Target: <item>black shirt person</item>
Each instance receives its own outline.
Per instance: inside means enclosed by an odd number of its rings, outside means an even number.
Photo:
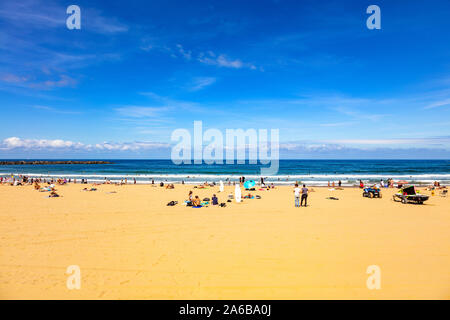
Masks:
[[[303,200],[305,203],[305,208],[307,205],[308,189],[304,183],[303,186],[303,187],[301,191],[302,195],[301,196],[301,202],[300,206],[303,206]]]

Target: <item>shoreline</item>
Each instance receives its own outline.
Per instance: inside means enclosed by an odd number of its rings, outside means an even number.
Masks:
[[[123,174],[89,174],[67,173],[56,174],[34,173],[25,173],[13,172],[8,174],[4,172],[0,172],[0,177],[9,182],[26,177],[35,179],[54,180],[61,179],[73,183],[75,178],[78,182],[82,179],[86,180],[90,183],[104,184],[107,180],[110,184],[115,184],[123,182],[127,179],[127,184],[134,184],[134,179],[136,179],[136,184],[145,185],[151,185],[153,178],[155,184],[166,183],[193,185],[200,185],[206,182],[210,184],[214,183],[218,185],[221,180],[226,185],[232,185],[239,182],[239,176],[235,175],[216,175],[194,174],[147,174],[143,175]],[[387,175],[313,175],[309,176],[305,175],[288,175],[265,177],[264,181],[267,186],[272,184],[278,186],[289,186],[297,183],[320,187],[333,187],[331,183],[335,183],[334,187],[338,187],[338,181],[341,180],[341,187],[359,187],[359,180],[363,181],[365,185],[371,185],[380,183],[380,180],[387,181],[387,179],[392,178],[397,186],[398,181],[406,181],[410,184],[418,186],[427,186],[432,185],[436,182],[439,182],[441,186],[450,186],[450,174],[425,174],[413,176],[409,175]],[[246,180],[254,180],[259,187],[261,176],[251,175],[246,175]]]

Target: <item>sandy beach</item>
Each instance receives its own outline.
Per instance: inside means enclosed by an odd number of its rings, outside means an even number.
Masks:
[[[227,207],[190,208],[182,205],[190,189],[203,198],[216,193],[222,203],[234,188],[228,185],[221,194],[218,187],[199,190],[187,185],[177,185],[173,190],[147,185],[100,185],[95,192],[80,191],[87,185],[56,186],[61,198],[47,198],[48,194],[35,191],[32,186],[0,186],[0,299],[450,299],[450,197],[432,196],[424,205],[402,204],[391,200],[396,189],[384,189],[382,199],[363,198],[358,188],[331,191],[327,188],[314,187],[315,192],[309,193],[309,207],[295,208],[292,187],[282,186],[270,191],[256,191],[263,199],[249,199],[240,204],[227,202]],[[66,270],[69,265],[79,265],[81,272],[81,290],[69,290],[66,285],[67,277]],[[381,290],[369,290],[366,285],[368,275],[366,270],[372,264],[381,268]],[[178,205],[171,207],[165,205],[172,200],[179,201]],[[325,199],[330,196],[340,198],[336,200]],[[431,194],[422,188],[421,193]]]

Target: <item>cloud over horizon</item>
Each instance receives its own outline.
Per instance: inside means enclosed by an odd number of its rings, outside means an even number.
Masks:
[[[441,159],[450,159],[450,137],[437,137],[426,139],[398,139],[369,141],[371,140],[315,141],[304,141],[281,143],[279,145],[280,159],[337,159],[341,158],[382,159],[403,159],[409,154],[418,159],[436,158]],[[17,137],[10,137],[0,141],[0,159],[6,155],[21,154],[25,153],[32,158],[34,153],[38,155],[42,152],[50,152],[58,151],[58,158],[63,154],[71,154],[71,152],[77,152],[81,155],[89,154],[106,158],[112,155],[127,158],[134,154],[146,155],[141,152],[157,152],[152,154],[146,154],[151,158],[169,159],[174,143],[144,141],[124,142],[102,142],[88,144],[60,139],[25,139]],[[418,142],[424,143],[436,140],[446,144],[429,147],[413,146]],[[404,147],[388,147],[384,145],[404,143]],[[210,144],[204,141],[203,148]],[[238,150],[239,146],[235,144],[234,151]],[[248,144],[244,147],[248,151],[250,146]],[[224,151],[228,148],[225,144]],[[360,147],[363,143],[366,147]]]

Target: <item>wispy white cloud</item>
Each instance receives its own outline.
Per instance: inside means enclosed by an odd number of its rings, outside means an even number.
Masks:
[[[53,28],[64,27],[68,16],[66,13],[66,7],[60,5],[50,1],[26,0],[20,1],[4,1],[0,6],[0,16],[3,20],[17,28],[49,29]],[[81,6],[81,13],[82,29],[90,32],[108,35],[118,33],[122,33],[128,31],[129,27],[114,17],[109,15],[108,17],[104,16],[102,12],[88,7]]]
[[[431,109],[441,107],[450,106],[450,98],[446,99],[443,100],[439,101],[438,101],[431,103],[424,107],[424,109]]]
[[[216,110],[212,110],[205,105],[196,102],[188,101],[173,99],[174,98],[159,95],[153,92],[140,92],[139,94],[150,98],[154,103],[156,105],[151,108],[157,107],[163,109],[163,111],[167,111],[174,110],[178,111],[178,112],[182,110],[190,112],[207,112],[218,111]]]
[[[66,75],[61,75],[58,80],[47,80],[43,82],[30,84],[30,87],[32,87],[44,89],[49,89],[65,87],[75,87],[78,81]]]
[[[177,44],[176,47],[178,49],[178,53],[184,58],[187,60],[191,60],[192,56],[192,52],[189,50],[185,50],[181,44]]]
[[[22,84],[27,82],[29,78],[25,76],[21,76],[14,74],[8,73],[0,76],[0,81],[2,81],[8,83],[18,84]]]
[[[130,151],[149,150],[159,148],[168,148],[171,146],[166,143],[152,142],[141,142],[119,143],[114,143],[105,142],[97,144],[88,146],[89,149],[93,148],[98,150],[119,151]]]
[[[86,30],[94,33],[98,33],[106,35],[125,33],[129,30],[129,26],[120,21],[116,18],[109,15],[105,16],[98,10],[89,9],[84,11],[86,17],[85,22],[86,20],[85,28]]]
[[[137,118],[151,118],[159,116],[163,113],[171,109],[172,108],[170,108],[166,106],[159,107],[143,106],[125,106],[117,108],[114,110],[119,113],[121,115],[126,117]]]
[[[213,51],[209,51],[205,53],[200,53],[197,60],[202,63],[222,67],[238,69],[244,68],[248,68],[253,70],[257,69],[256,66],[250,63],[245,63],[239,59],[232,59],[223,54],[216,55]]]
[[[338,106],[340,107],[332,107],[334,110],[353,119],[360,120],[378,121],[379,120],[387,116],[390,116],[387,114],[378,114],[366,112],[363,112],[359,110],[357,110],[351,109],[347,107]]]
[[[71,77],[64,74],[54,77],[50,76],[51,79],[46,80],[38,81],[27,76],[23,76],[9,73],[0,76],[0,82],[17,87],[25,88],[29,88],[43,90],[51,90],[57,88],[72,87],[72,88],[76,86],[78,82],[77,80]]]
[[[104,142],[93,144],[84,144],[84,143],[58,139],[50,140],[52,139],[25,139],[17,137],[9,137],[0,142],[0,150],[11,150],[15,149],[36,150],[50,150],[54,149],[61,150],[81,150],[90,151],[94,150],[101,151],[133,151],[146,150],[158,148],[168,148],[171,146],[167,143],[153,142],[142,142],[138,141],[134,142]]]
[[[194,78],[189,88],[190,91],[198,91],[203,89],[215,83],[217,79],[213,77],[197,77],[195,78]]]
[[[67,7],[54,1],[32,0],[24,0],[22,1],[0,1],[0,17],[3,31],[0,35],[0,63],[5,66],[0,77],[0,90],[15,92],[22,90],[23,94],[27,94],[23,89],[31,88],[35,91],[77,86],[76,85],[79,80],[68,75],[70,70],[81,69],[93,64],[120,59],[122,54],[114,48],[115,52],[110,51],[112,40],[111,35],[125,34],[129,27],[111,15],[89,7],[81,6],[81,27],[83,32],[101,34],[109,37],[107,42],[94,44],[87,36],[86,41],[80,42],[69,36],[61,36],[61,32],[70,32],[66,29]],[[92,46],[95,52],[90,52],[86,49]]]
[[[440,136],[436,137],[405,138],[394,138],[372,139],[360,139],[356,138],[352,139],[330,139],[298,141],[294,141],[282,143],[280,146],[291,151],[297,148],[311,148],[313,149],[317,147],[335,150],[346,148],[350,146],[357,146],[363,148],[385,147],[387,145],[399,147],[411,146],[422,147],[427,147],[431,148],[438,147],[448,148],[450,151],[450,136]]]
[[[62,140],[60,139],[51,140],[43,139],[23,139],[16,137],[10,137],[3,140],[1,144],[2,149],[6,149],[23,148],[27,149],[40,148],[80,148],[84,146],[82,143]]]
[[[402,138],[380,139],[344,139],[330,140],[326,140],[326,142],[331,143],[347,144],[356,145],[377,145],[381,146],[386,145],[416,145],[420,144],[425,145],[446,145],[450,146],[450,137],[430,137],[428,138]]]
[[[320,126],[325,127],[339,127],[351,125],[355,123],[356,122],[350,121],[346,121],[348,122],[342,122],[328,123],[324,123],[320,124]]]
[[[32,105],[31,107],[38,110],[49,111],[47,112],[62,114],[79,114],[82,112],[77,111],[63,110],[49,106],[43,105]]]
[[[377,159],[413,157],[418,158],[448,158],[450,151],[449,145],[440,145],[420,146],[415,144],[419,142],[450,142],[450,137],[412,139],[408,140],[402,139],[380,139],[376,140],[362,139],[326,141],[298,141],[279,143],[279,149],[281,158],[312,158],[316,159],[323,158],[362,158]],[[148,150],[162,157],[169,157],[173,144],[161,142],[147,141],[119,142],[112,142],[108,141],[89,144],[59,139],[27,139],[16,137],[10,137],[0,141],[0,154],[25,154],[29,155],[47,153],[64,155],[65,154],[87,154],[91,155],[95,154],[110,155],[122,155],[139,154]],[[399,143],[405,143],[404,147],[393,146]],[[235,150],[243,146],[234,146]],[[365,146],[358,146],[361,142]],[[244,146],[247,150],[250,145]]]

